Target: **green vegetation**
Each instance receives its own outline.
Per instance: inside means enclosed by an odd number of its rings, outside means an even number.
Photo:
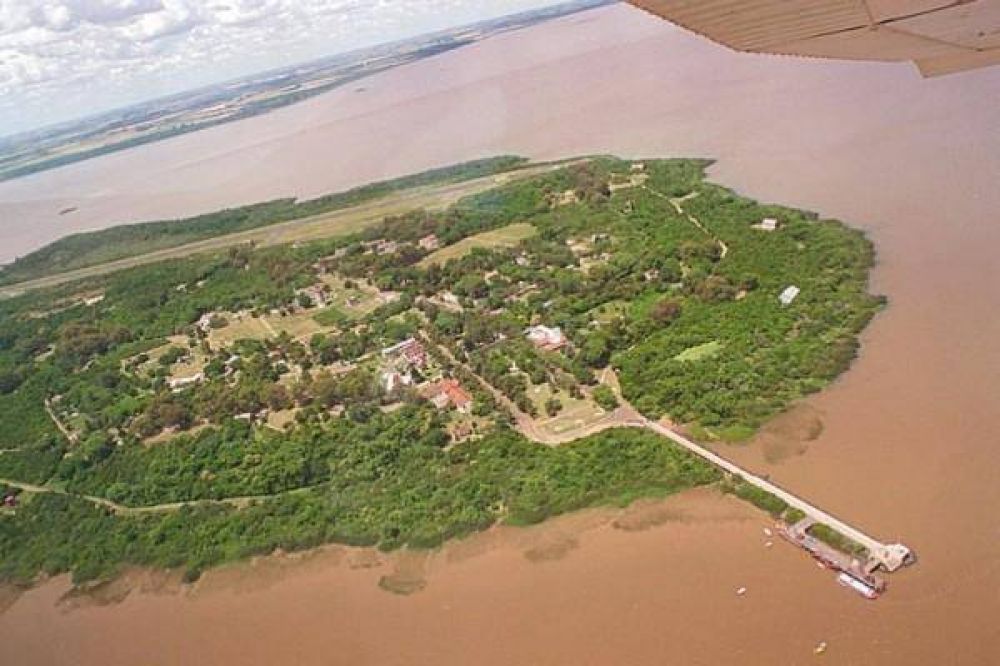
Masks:
[[[117,517],[82,500],[43,494],[0,523],[0,578],[29,582],[39,570],[51,574],[71,570],[78,582],[111,575],[123,564],[139,564],[199,571],[205,567],[277,549],[298,550],[331,541],[393,549],[403,544],[425,547],[489,526],[500,519],[515,524],[533,523],[555,514],[592,505],[618,502],[632,495],[671,492],[716,480],[717,472],[705,463],[648,433],[628,430],[606,432],[557,450],[532,444],[511,433],[503,431],[444,453],[440,448],[436,433],[422,424],[418,412],[382,417],[366,425],[354,425],[353,437],[327,445],[331,454],[321,473],[331,478],[310,490],[256,503],[242,510],[219,506],[192,507],[169,513]],[[155,473],[154,487],[175,486],[168,468],[152,456],[133,463],[132,474]]]
[[[807,531],[811,535],[830,546],[845,553],[861,557],[867,553],[867,549],[830,527],[822,523],[818,523],[811,526]]]
[[[651,418],[666,414],[695,433],[739,441],[798,397],[822,387],[846,367],[855,353],[858,333],[881,303],[865,292],[872,247],[860,233],[798,211],[749,201],[703,180],[704,160],[648,160],[635,179],[629,161],[599,157],[470,195],[447,210],[391,216],[351,235],[294,245],[229,250],[155,263],[0,302],[0,478],[58,488],[70,495],[36,494],[0,520],[0,577],[28,581],[39,572],[73,571],[78,581],[106,575],[129,563],[186,568],[191,578],[208,566],[253,554],[327,543],[429,546],[501,521],[523,524],[587,505],[619,502],[720,480],[717,470],[646,431],[613,430],[553,449],[530,442],[509,428],[526,414],[538,418],[535,436],[568,438],[606,415],[620,398],[596,379],[617,370],[622,397]],[[736,479],[723,488],[777,516],[791,514],[784,502]],[[276,221],[264,207],[251,214],[222,213],[201,230]],[[364,189],[289,206],[303,213],[375,195]],[[412,178],[409,186],[430,180],[500,168],[490,161]],[[84,499],[97,496],[130,508],[195,502],[155,512],[111,512]],[[763,217],[780,217],[781,230],[766,234],[752,228]],[[791,283],[803,290],[786,308],[776,296]],[[62,254],[43,253],[25,265],[42,270]],[[93,241],[65,245],[93,257]]]
[[[673,358],[678,361],[685,362],[693,362],[717,355],[722,348],[722,344],[717,339],[709,342],[687,348]]]
[[[310,200],[282,199],[225,210],[180,220],[171,220],[116,226],[105,230],[70,235],[27,255],[0,269],[0,284],[9,284],[169,248],[204,239],[325,213],[365,203],[402,190],[423,186],[468,180],[510,170],[524,163],[526,159],[510,155],[473,161],[371,184]]]
[[[789,507],[785,501],[778,497],[746,482],[742,479],[738,478],[725,482],[721,487],[724,492],[731,493],[767,512],[775,518],[780,518]]]
[[[783,518],[789,525],[793,525],[806,517],[806,514],[797,508],[791,507],[784,512]]]
[[[612,410],[619,406],[619,402],[612,389],[606,386],[599,386],[594,389],[592,394],[595,401],[600,407],[606,410]]]

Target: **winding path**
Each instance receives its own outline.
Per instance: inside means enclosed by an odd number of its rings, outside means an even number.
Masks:
[[[319,484],[295,488],[271,494],[242,496],[212,499],[213,498],[180,501],[135,507],[123,505],[101,497],[76,493],[46,485],[38,485],[0,477],[0,486],[6,486],[37,494],[56,494],[83,500],[107,509],[119,515],[137,515],[170,512],[186,507],[214,505],[225,505],[240,509],[245,508],[253,503],[285,496],[304,493],[320,487],[324,484]]]
[[[720,259],[724,259],[727,255],[729,251],[728,245],[719,237],[711,232],[699,219],[685,211],[682,205],[685,202],[698,196],[699,192],[691,192],[681,197],[672,198],[645,185],[641,187],[652,194],[669,202],[678,214],[683,216],[697,228],[706,235],[713,239],[720,246]]]

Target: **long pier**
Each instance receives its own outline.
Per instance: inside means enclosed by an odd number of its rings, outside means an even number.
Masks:
[[[742,479],[746,482],[781,499],[790,506],[799,510],[815,522],[824,524],[867,549],[871,568],[880,566],[890,572],[913,562],[915,558],[911,550],[905,545],[898,543],[885,543],[878,540],[805,500],[765,479],[749,472],[737,465],[665,426],[657,422],[642,418],[628,424],[637,427],[643,427],[663,436],[727,472]]]

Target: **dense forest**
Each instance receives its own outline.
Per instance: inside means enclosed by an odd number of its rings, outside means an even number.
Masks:
[[[626,401],[651,418],[667,417],[701,439],[742,440],[789,403],[824,386],[846,368],[857,351],[857,335],[883,302],[866,292],[873,247],[860,232],[801,211],[754,202],[704,180],[705,160],[652,160],[633,162],[597,157],[463,199],[447,211],[397,215],[352,236],[264,249],[246,246],[138,267],[0,302],[0,490],[13,499],[0,513],[0,577],[27,582],[40,572],[72,571],[79,581],[109,575],[125,563],[185,568],[193,578],[204,567],[252,554],[338,542],[382,547],[427,546],[502,521],[525,524],[571,509],[720,481],[718,470],[648,432],[614,428],[553,449],[530,441],[516,428],[525,415],[541,425],[557,423],[563,412],[603,414]],[[221,213],[190,224],[207,236],[232,231],[232,225],[272,223],[293,208],[306,215],[404,187],[517,166],[517,158],[497,158],[298,204],[290,202]],[[536,231],[512,244],[471,244],[461,252],[451,252],[457,242],[527,223]],[[444,409],[426,389],[463,386],[472,404]],[[779,516],[787,507],[729,480],[724,488]],[[428,358],[406,363],[389,353],[396,345],[420,343]],[[553,344],[533,342],[524,333],[538,328],[558,337]],[[621,390],[601,379],[613,370]]]

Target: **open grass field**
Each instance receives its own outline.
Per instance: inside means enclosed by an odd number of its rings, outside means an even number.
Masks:
[[[230,346],[239,340],[246,339],[262,340],[269,337],[277,336],[277,330],[270,327],[262,317],[255,318],[246,313],[224,315],[229,322],[225,327],[211,329],[208,334],[209,343],[213,349],[220,349]]]
[[[329,304],[334,308],[351,319],[360,319],[386,302],[386,296],[382,295],[377,288],[358,281],[351,281],[352,286],[348,287],[344,278],[334,274],[328,274],[321,277],[322,282],[328,286],[330,290]]]
[[[593,320],[602,324],[608,324],[617,317],[623,316],[629,311],[630,305],[626,301],[614,300],[603,304],[591,310],[589,314]]]
[[[598,422],[607,416],[607,412],[590,400],[572,398],[566,391],[561,391],[555,396],[563,405],[562,410],[554,417],[547,417],[545,410],[545,403],[553,394],[552,386],[546,383],[539,385],[533,385],[528,390],[528,397],[537,408],[539,416],[535,419],[536,427],[542,434],[555,435],[560,435],[566,432],[588,427]]]
[[[185,349],[185,356],[177,362],[171,365],[168,376],[172,379],[191,377],[203,371],[208,359],[200,347],[188,348],[188,338],[184,335],[175,335],[168,338],[167,343],[149,350],[147,353],[149,360],[142,364],[138,369],[141,373],[152,374],[160,364],[160,358],[170,349],[175,347]]]
[[[434,264],[442,264],[451,259],[457,259],[470,253],[474,248],[515,247],[522,241],[535,235],[538,229],[528,223],[515,223],[501,228],[471,236],[434,252],[423,259],[418,263],[422,268]]]
[[[254,318],[249,313],[226,314],[229,323],[225,327],[209,330],[208,339],[213,350],[230,346],[239,340],[247,339],[262,340],[275,337],[284,331],[292,338],[306,343],[314,334],[328,332],[334,328],[317,322],[314,316],[320,310],[308,310],[285,315],[269,314]]]
[[[692,362],[712,357],[718,354],[721,350],[723,346],[721,342],[715,340],[706,343],[687,348],[675,356],[675,360],[686,362]]]

